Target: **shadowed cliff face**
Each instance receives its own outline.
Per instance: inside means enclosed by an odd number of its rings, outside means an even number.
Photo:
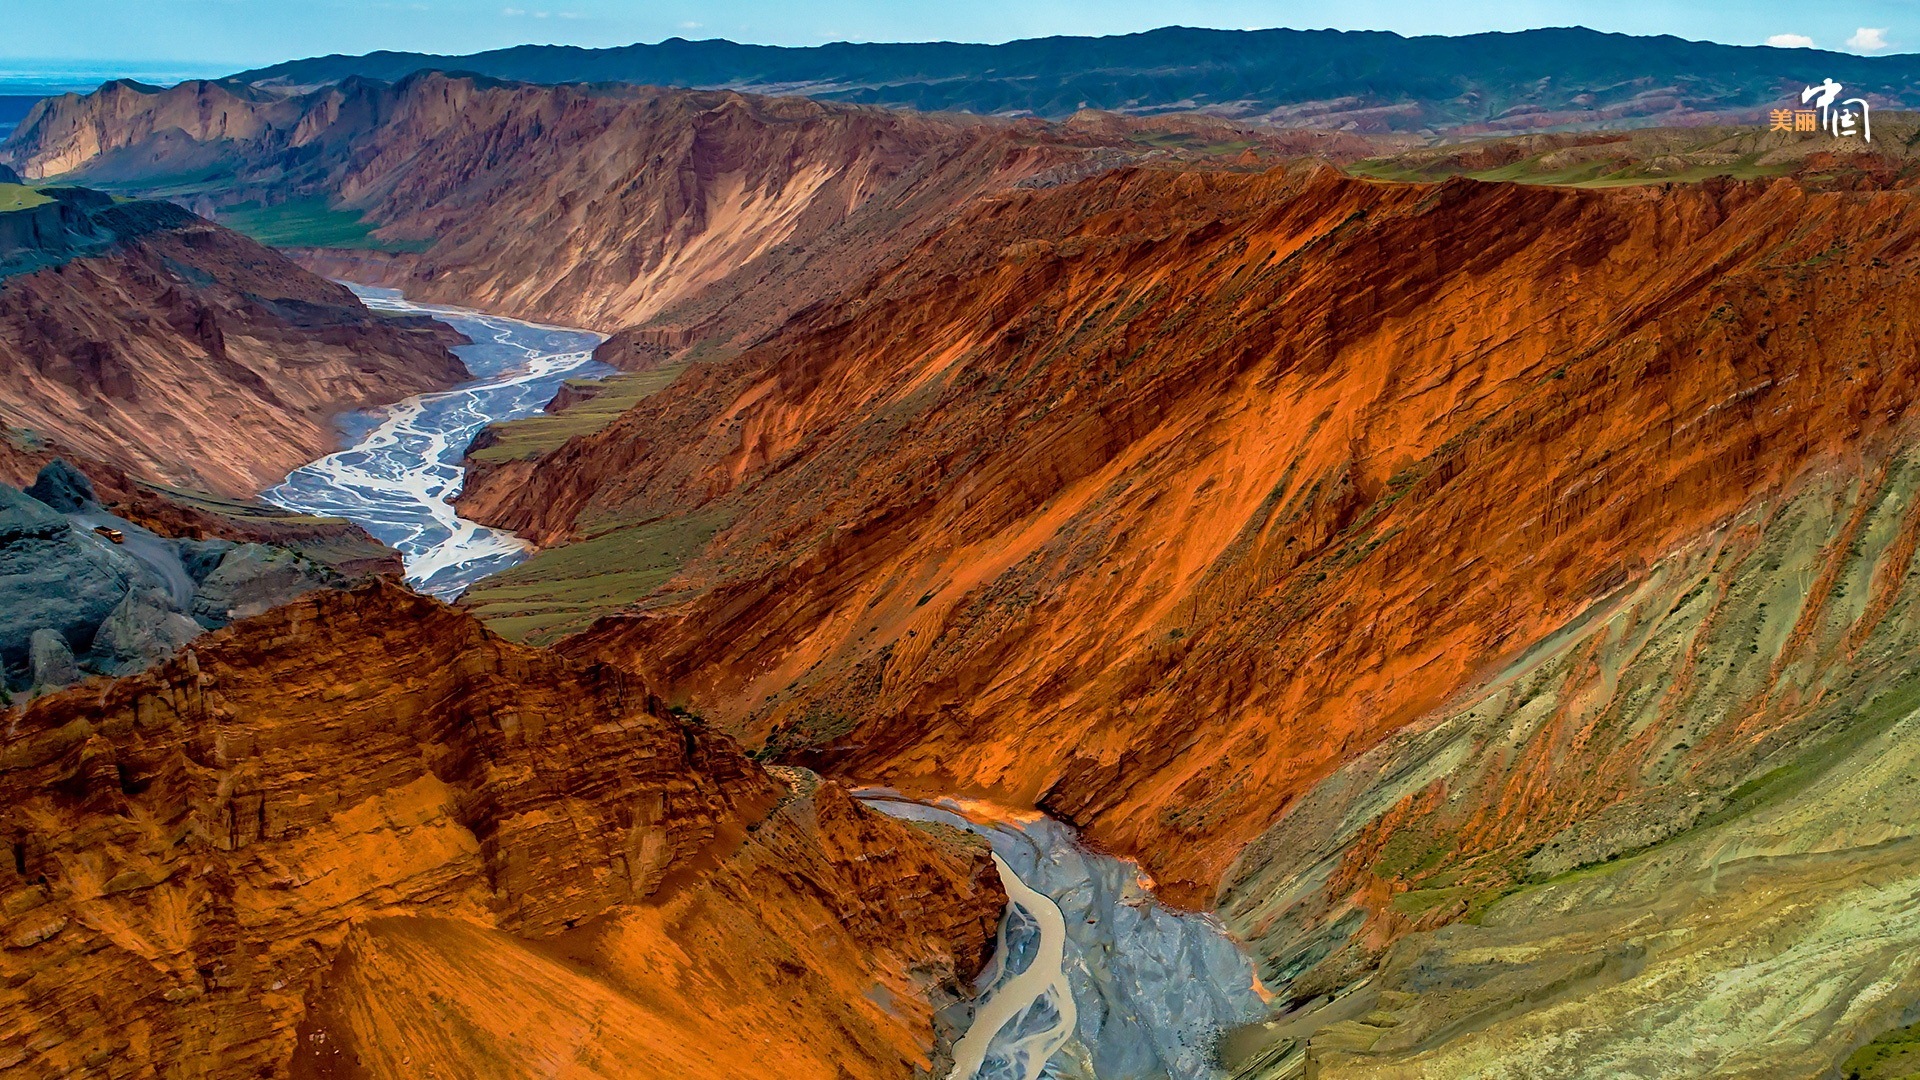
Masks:
[[[797,799],[763,822],[786,790],[721,736],[656,713],[637,679],[502,642],[454,610],[382,582],[350,593],[319,593],[197,641],[166,666],[113,683],[93,683],[4,715],[9,738],[0,776],[9,859],[0,861],[0,1062],[22,1074],[166,1075],[192,1061],[195,1075],[239,1077],[286,1069],[300,1032],[334,1031],[336,1042],[299,1038],[303,1061],[341,1045],[381,1005],[328,989],[380,977],[381,958],[418,940],[406,927],[443,927],[430,942],[486,942],[485,968],[457,975],[473,1008],[542,992],[542,979],[563,978],[659,1025],[722,1026],[723,1010],[697,1016],[667,988],[636,992],[642,955],[705,935],[695,975],[732,982],[739,1011],[786,1007],[832,1017],[874,1062],[924,1057],[932,1040],[924,995],[967,979],[983,959],[1002,898],[984,853],[942,844],[853,806],[834,788]],[[517,1020],[485,1046],[457,1034],[459,1021],[426,1008],[401,1012],[421,1063],[476,1076],[529,1051]],[[908,1003],[888,1012],[845,1000],[878,980]],[[364,1044],[360,1075],[413,1075]],[[454,977],[435,968],[406,983],[417,994]],[[658,1075],[664,1049],[615,1075]],[[806,1030],[761,1027],[757,1050],[776,1034],[803,1045]],[[554,948],[578,951],[595,970],[556,962]],[[582,1052],[605,1032],[566,1029]],[[819,921],[841,928],[809,936],[793,929]],[[749,893],[742,879],[774,883]]]
[[[1251,177],[1135,172],[995,201],[923,247],[859,301],[812,313],[770,344],[679,382],[600,434],[549,454],[523,492],[481,485],[469,510],[547,540],[699,512],[728,523],[638,617],[610,619],[563,648],[640,668],[785,754],[910,788],[975,787],[1043,805],[1147,863],[1170,895],[1204,903],[1237,853],[1322,777],[1477,681],[1670,551],[1820,460],[1886,439],[1915,390],[1907,280],[1917,219],[1905,194],[1809,194],[1792,183],[1590,192],[1475,184],[1379,185],[1318,170]]]
[[[464,339],[431,320],[393,320],[369,312],[351,294],[262,246],[168,204],[140,202],[117,204],[98,192],[67,192],[60,202],[0,215],[0,228],[31,214],[49,219],[1,248],[0,285],[0,376],[9,386],[0,419],[141,478],[237,495],[254,493],[336,445],[334,417],[349,409],[388,402],[465,379],[466,370],[448,348]]]
[[[89,96],[48,99],[7,146],[9,155],[27,175],[75,175],[127,190],[177,190],[186,177],[224,171],[232,179],[193,186],[201,210],[320,197],[378,225],[379,241],[427,246],[424,253],[328,251],[303,256],[326,274],[403,288],[409,296],[610,331],[651,322],[607,347],[604,358],[631,367],[704,339],[711,348],[753,341],[797,310],[865,277],[976,196],[1024,182],[1049,182],[1191,145],[1248,154],[1315,151],[1350,160],[1369,151],[1355,136],[1257,134],[1211,118],[1166,121],[1155,144],[1131,138],[1145,122],[1094,118],[1065,125],[905,113],[803,100],[632,87],[538,87],[424,73],[391,85],[355,80],[286,98],[227,84],[196,82],[159,92],[116,82]]]

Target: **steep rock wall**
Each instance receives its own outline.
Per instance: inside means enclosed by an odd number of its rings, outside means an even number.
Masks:
[[[984,854],[933,842],[827,792],[765,820],[788,789],[740,754],[732,740],[662,713],[636,678],[502,642],[463,614],[382,581],[349,593],[318,593],[196,641],[167,665],[116,682],[95,681],[4,715],[9,738],[0,769],[8,858],[0,862],[0,1065],[21,1075],[280,1076],[323,1041],[301,1039],[302,1025],[326,1012],[328,972],[353,965],[384,919],[454,921],[465,935],[548,956],[544,938],[628,921],[655,927],[674,910],[712,936],[713,964],[751,946],[765,950],[830,916],[843,921],[845,939],[812,934],[824,966],[788,1000],[750,983],[751,964],[736,973],[739,1009],[829,1010],[881,1062],[926,1055],[932,1042],[925,999],[890,1010],[842,1002],[840,990],[879,981],[906,995],[956,991],[984,958],[1002,898]],[[522,980],[465,983],[471,1007],[537,989],[537,963]],[[687,1017],[702,1007],[658,988],[639,1006]],[[762,922],[703,922],[720,897]],[[600,993],[631,999],[608,974]],[[361,1048],[371,1062],[386,1043]]]
[[[1455,181],[1435,186],[1363,183],[1322,168],[1245,177],[1143,170],[991,201],[852,302],[825,307],[741,359],[688,376],[600,433],[549,454],[519,492],[480,486],[468,511],[550,542],[698,512],[730,523],[635,616],[608,620],[563,648],[635,667],[797,760],[928,790],[962,786],[1043,805],[1148,863],[1172,895],[1205,904],[1233,857],[1327,773],[1448,700],[1652,563],[1830,455],[1889,440],[1916,389],[1909,277],[1917,218],[1905,193],[1812,193],[1792,181],[1588,192]]]
[[[392,319],[373,314],[343,287],[315,276],[283,256],[168,204],[116,203],[93,192],[100,205],[72,211],[73,224],[32,249],[33,265],[0,277],[0,375],[9,386],[0,419],[143,479],[235,495],[252,494],[338,446],[337,414],[449,386],[468,375],[449,348],[465,338],[429,319]]]

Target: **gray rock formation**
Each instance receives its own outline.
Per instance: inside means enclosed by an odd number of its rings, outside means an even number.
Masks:
[[[36,695],[59,689],[79,681],[82,676],[66,638],[56,631],[46,628],[33,631],[29,641],[29,667],[32,693]]]
[[[264,612],[316,589],[339,584],[335,575],[287,550],[258,544],[232,546],[224,555],[215,569],[206,575],[194,596],[192,614],[203,622],[218,625]]]
[[[43,467],[25,493],[62,514],[77,513],[100,506],[93,486],[87,477],[63,459],[55,459]]]
[[[62,460],[42,468],[29,494],[0,484],[0,655],[6,690],[40,692],[75,682],[89,672],[121,676],[166,659],[199,633],[274,608],[312,590],[351,584],[335,571],[283,548],[218,540],[169,539],[107,512],[98,502],[89,479]]]
[[[74,529],[65,518],[44,504],[11,487],[0,485],[0,660],[16,670],[27,664],[30,638],[36,629],[49,628],[73,643],[91,643],[96,628],[144,576],[141,566],[106,542]]]
[[[106,673],[118,675],[131,673],[165,660],[202,631],[202,626],[173,607],[166,590],[149,586],[133,589],[100,625],[95,635],[92,650],[96,662]]]
[[[174,541],[180,561],[196,585],[203,582],[220,564],[225,555],[237,546],[234,542],[222,539],[212,538],[203,540],[181,539]]]

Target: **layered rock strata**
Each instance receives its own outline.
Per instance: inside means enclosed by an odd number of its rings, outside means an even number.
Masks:
[[[0,1066],[20,1075],[178,1076],[490,1074],[564,1054],[600,1076],[726,1075],[750,1054],[817,1064],[807,1075],[832,1075],[825,1062],[865,1062],[859,1075],[899,1075],[932,1053],[929,994],[956,992],[984,959],[1003,898],[984,852],[940,842],[857,807],[832,786],[799,798],[742,755],[730,739],[661,712],[637,679],[502,642],[461,613],[382,581],[351,592],[321,591],[198,640],[172,662],[140,675],[44,698],[6,715],[9,748],[0,763],[1,825],[13,855],[0,863]],[[696,1035],[715,1050],[690,1053]]]
[[[429,318],[393,319],[370,312],[343,287],[319,278],[273,251],[167,203],[115,201],[100,192],[56,188],[57,201],[0,215],[0,374],[9,386],[0,421],[145,479],[232,495],[252,494],[337,445],[337,414],[448,386],[467,376],[450,347],[465,339]],[[5,228],[17,219],[28,226],[9,248]]]
[[[1906,270],[1919,218],[1905,193],[1811,193],[1792,181],[1592,192],[1454,181],[1435,186],[1358,182],[1322,168],[1243,176],[1139,171],[994,201],[853,303],[824,308],[738,360],[689,375],[598,434],[552,452],[514,489],[477,487],[467,511],[549,543],[627,523],[705,516],[724,525],[636,616],[612,619],[563,648],[639,667],[740,730],[800,760],[911,787],[991,791],[1009,802],[1038,802],[1148,864],[1171,895],[1204,904],[1239,851],[1328,773],[1471,686],[1650,565],[1816,463],[1896,441],[1916,384]]]

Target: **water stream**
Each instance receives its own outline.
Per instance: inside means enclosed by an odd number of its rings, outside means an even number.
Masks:
[[[604,377],[615,370],[592,359],[592,350],[605,336],[589,331],[548,326],[451,307],[417,304],[404,300],[396,290],[349,285],[369,308],[390,313],[430,315],[465,333],[474,343],[454,349],[476,380],[447,391],[414,396],[383,409],[351,414],[341,422],[352,445],[292,472],[284,482],[262,494],[267,501],[291,510],[352,520],[402,554],[410,585],[450,601],[479,579],[525,560],[527,545],[516,536],[457,517],[451,504],[464,481],[463,452],[487,424],[537,414],[567,379]]]
[[[990,841],[1010,901],[1001,925],[995,962],[979,979],[980,998],[970,1025],[955,1045],[953,1080],[1217,1080],[1224,1075],[1215,1063],[1215,1043],[1220,1033],[1265,1014],[1250,961],[1212,917],[1173,910],[1155,900],[1135,864],[1085,849],[1067,825],[1036,814],[1017,820],[988,820],[958,800],[918,803],[879,788],[859,792],[870,807],[907,819],[944,822],[977,833]]]
[[[1135,865],[1084,849],[1069,827],[1038,814],[1012,820],[948,799],[930,805],[871,788],[858,794],[872,807],[905,819],[943,822],[986,837],[1010,900],[998,931],[995,961],[979,979],[977,1002],[949,1018],[966,1029],[955,1044],[952,1080],[1220,1080],[1214,1045],[1220,1033],[1263,1014],[1251,964],[1215,920],[1157,903]],[[451,600],[476,581],[525,559],[525,545],[515,535],[458,518],[450,503],[464,481],[463,451],[485,425],[538,412],[566,379],[609,375],[613,369],[590,358],[602,335],[406,300],[395,291],[352,286],[373,310],[433,316],[464,332],[475,344],[456,349],[476,380],[450,391],[419,395],[380,410],[354,414],[342,422],[353,445],[296,470],[264,497],[288,509],[351,519],[404,554],[409,582],[422,591]]]

